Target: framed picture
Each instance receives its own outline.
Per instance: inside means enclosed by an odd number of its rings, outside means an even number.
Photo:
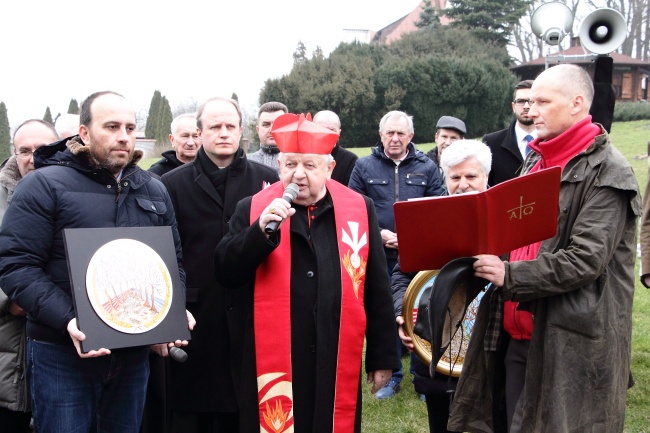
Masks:
[[[170,226],[155,227],[64,229],[64,239],[76,317],[79,329],[87,336],[80,346],[83,352],[102,348],[113,349],[162,343],[190,339],[185,306],[185,291],[180,279],[175,247]]]

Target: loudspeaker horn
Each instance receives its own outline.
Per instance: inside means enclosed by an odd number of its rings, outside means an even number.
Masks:
[[[543,4],[534,11],[531,18],[531,26],[534,34],[549,45],[558,45],[567,33],[571,31],[573,23],[573,15],[569,7],[562,3],[556,1]]]
[[[624,18],[621,13],[613,9],[607,8],[602,8],[592,12],[583,20],[579,33],[581,44],[586,50],[596,54],[608,54],[620,47],[626,38],[627,32],[626,23]]]

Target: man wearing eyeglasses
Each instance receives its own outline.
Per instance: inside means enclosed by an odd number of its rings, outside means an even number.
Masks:
[[[528,114],[530,107],[530,96],[533,80],[526,80],[518,83],[515,87],[513,94],[512,109],[515,117],[508,128],[484,135],[482,141],[489,146],[493,156],[491,169],[487,184],[492,186],[516,177],[527,153],[527,144],[538,136],[532,119]]]
[[[0,360],[0,407],[0,425],[4,432],[24,432],[28,430],[31,414],[31,406],[25,373],[26,369],[26,355],[25,312],[14,302],[10,301],[4,292],[0,290],[0,352],[4,353]],[[22,123],[15,131],[13,140],[14,154],[0,165],[0,223],[18,182],[33,170],[33,151],[44,145],[58,140],[58,136],[52,125],[39,119],[31,119]]]

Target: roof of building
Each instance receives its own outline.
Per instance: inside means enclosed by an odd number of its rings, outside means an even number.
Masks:
[[[567,49],[553,53],[511,67],[510,70],[515,70],[522,67],[535,66],[544,66],[548,58],[551,58],[563,56],[565,57],[564,63],[581,64],[588,64],[594,61],[593,60],[592,53],[585,49],[580,44],[576,44]],[[609,54],[612,58],[615,65],[627,65],[650,66],[650,62],[641,60],[622,54],[615,52]]]
[[[374,42],[389,44],[399,39],[404,35],[418,30],[418,27],[414,24],[420,20],[420,14],[423,8],[424,2],[423,0],[413,11],[383,28],[374,33],[371,39]],[[446,0],[430,0],[433,7],[439,10],[444,10],[446,6]],[[445,25],[449,23],[450,19],[443,15],[439,17],[441,24]]]

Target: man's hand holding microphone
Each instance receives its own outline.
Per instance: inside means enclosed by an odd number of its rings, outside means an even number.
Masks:
[[[291,203],[297,196],[299,189],[295,183],[291,183],[286,188],[283,194],[283,197],[274,199],[264,210],[260,216],[259,221],[260,229],[269,237],[278,230],[279,226],[283,220],[290,217],[295,213],[295,209],[291,207]]]

